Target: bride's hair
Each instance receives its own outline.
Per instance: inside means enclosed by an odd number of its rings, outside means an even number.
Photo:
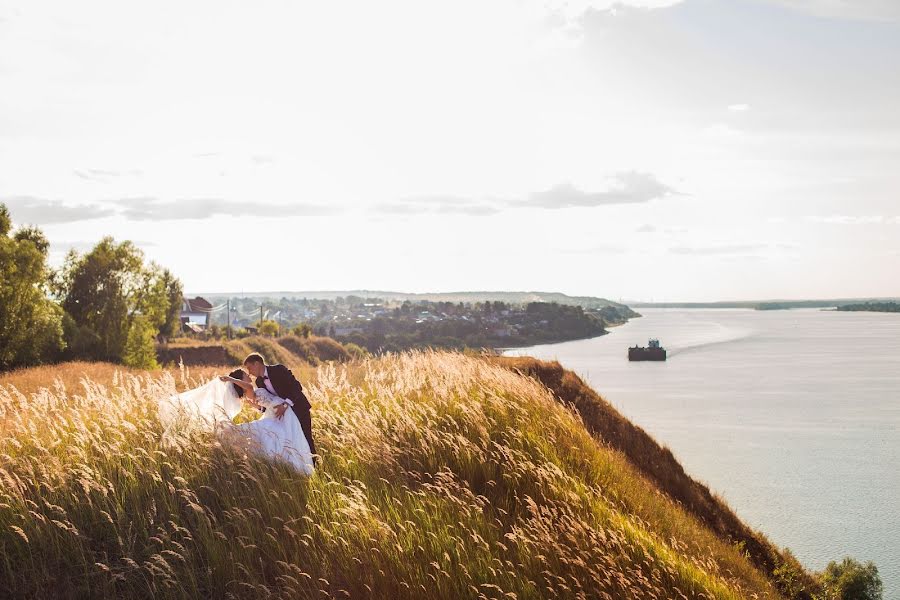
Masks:
[[[241,369],[237,369],[228,374],[229,376],[237,379],[243,379],[244,371]],[[233,383],[232,384],[239,398],[244,395],[244,389],[237,385]]]

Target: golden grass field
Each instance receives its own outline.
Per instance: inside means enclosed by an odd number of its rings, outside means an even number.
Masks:
[[[181,435],[175,448],[162,446],[157,401],[224,371],[225,367],[143,373],[103,364],[73,363],[13,372],[0,377],[0,598],[555,598],[780,598],[768,580],[740,551],[667,496],[621,452],[592,438],[573,408],[564,406],[538,381],[480,358],[445,352],[416,352],[297,371],[313,404],[313,424],[322,459],[317,473],[308,480],[241,447],[223,446],[213,433]]]

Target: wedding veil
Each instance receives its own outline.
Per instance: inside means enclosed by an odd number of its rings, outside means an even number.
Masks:
[[[200,387],[170,396],[159,403],[159,418],[164,430],[164,438],[171,438],[172,429],[179,426],[194,427],[213,431],[219,425],[232,420],[241,410],[241,402],[232,384],[216,378]]]

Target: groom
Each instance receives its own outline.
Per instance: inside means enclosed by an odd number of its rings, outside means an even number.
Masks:
[[[244,360],[243,364],[251,375],[256,378],[256,387],[265,387],[270,392],[282,398],[290,399],[293,403],[293,409],[300,423],[304,434],[308,442],[315,465],[317,461],[315,445],[313,440],[311,422],[311,405],[302,390],[302,386],[289,369],[282,364],[266,365],[262,356],[258,353],[252,353]],[[289,406],[285,403],[273,409],[277,418],[281,419]]]

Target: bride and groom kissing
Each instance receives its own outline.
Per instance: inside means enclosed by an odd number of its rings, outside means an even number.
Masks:
[[[221,431],[247,439],[256,445],[263,455],[286,462],[305,475],[311,475],[317,462],[311,424],[311,406],[303,391],[302,386],[288,367],[278,364],[268,366],[260,354],[252,353],[244,360],[243,367],[232,371],[229,375],[216,378],[202,386],[170,397],[168,402],[160,403],[160,420],[167,427],[175,426],[177,416],[197,417],[192,422],[213,426],[222,425]],[[259,419],[235,425],[231,421],[242,409],[242,399],[263,413]]]

